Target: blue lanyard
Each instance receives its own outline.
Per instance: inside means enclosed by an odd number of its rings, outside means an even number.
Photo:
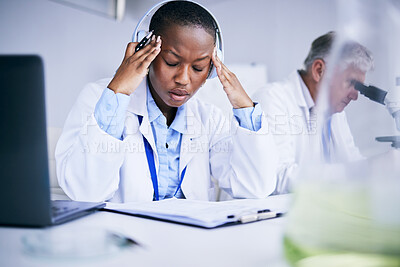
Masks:
[[[146,154],[147,159],[150,172],[154,191],[154,196],[153,200],[159,201],[159,198],[158,183],[157,176],[154,159],[153,152],[153,150],[147,139],[143,136],[143,138]],[[186,168],[187,166],[186,165],[182,172],[180,181],[176,191],[175,190],[174,196],[177,194],[181,187],[182,182],[186,172]],[[143,116],[138,115],[139,125],[141,125],[143,117]]]

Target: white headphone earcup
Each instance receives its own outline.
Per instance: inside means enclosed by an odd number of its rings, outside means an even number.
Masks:
[[[207,78],[208,79],[212,79],[218,76],[217,73],[216,69],[213,63],[212,65],[212,69],[211,69],[209,74]],[[223,52],[219,49],[217,49],[217,55],[219,59],[220,59],[222,63],[223,61]]]
[[[210,72],[208,77],[206,78],[208,79],[212,79],[218,76],[217,73],[215,66],[213,64],[212,69]]]
[[[224,61],[224,57],[223,52],[219,49],[217,49],[217,55],[219,59],[220,59],[223,64]]]

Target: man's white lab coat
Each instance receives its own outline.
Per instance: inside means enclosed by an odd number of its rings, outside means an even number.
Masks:
[[[253,97],[253,100],[260,103],[269,121],[270,132],[274,133],[274,137],[280,156],[277,174],[277,185],[274,194],[285,193],[290,189],[290,185],[296,178],[298,174],[298,163],[307,164],[307,158],[304,158],[311,149],[319,154],[320,159],[324,157],[321,141],[321,136],[318,130],[316,117],[310,116],[310,114],[301,85],[300,75],[295,71],[283,82],[272,83],[258,90]],[[332,115],[331,129],[330,157],[333,162],[337,161],[344,162],[363,159],[363,158],[355,144],[347,121],[345,111]]]
[[[122,141],[115,138],[100,129],[93,114],[95,106],[110,79],[103,79],[96,83],[91,83],[84,88],[68,117],[56,148],[57,175],[60,186],[71,199],[83,201],[103,201],[108,200],[116,202],[149,201],[153,199],[153,188],[143,142],[143,134],[149,142],[155,154],[155,163],[158,173],[158,158],[153,135],[149,121],[146,103],[146,80],[144,80],[131,96]],[[274,191],[276,180],[275,176],[278,157],[272,135],[265,133],[268,126],[266,121],[262,121],[262,128],[256,132],[239,127],[237,121],[225,118],[219,109],[192,97],[187,103],[187,121],[188,133],[182,136],[179,173],[187,166],[186,173],[182,183],[182,191],[187,199],[206,200],[215,200],[215,187],[211,175],[217,180],[219,186],[233,196],[240,198],[264,198]],[[143,121],[139,126],[138,115],[143,115]]]

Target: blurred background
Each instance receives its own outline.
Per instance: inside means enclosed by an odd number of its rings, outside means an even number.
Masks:
[[[153,0],[86,0],[82,1],[70,0],[0,0],[0,54],[38,54],[43,57],[46,71],[47,122],[50,127],[62,127],[68,113],[82,88],[86,83],[106,77],[111,77],[121,62],[126,44],[130,41],[136,24],[146,11],[159,1]],[[239,79],[244,80],[245,88],[250,94],[267,82],[271,82],[285,79],[293,70],[301,68],[312,41],[317,37],[329,31],[337,29],[339,15],[336,1],[322,0],[199,0],[198,2],[206,6],[218,19],[223,33],[225,44],[225,63],[238,73]],[[365,155],[373,155],[389,147],[372,141],[377,136],[387,135],[389,130],[385,126],[391,127],[392,119],[383,106],[377,105],[363,97],[346,108],[350,126],[357,144]],[[380,60],[380,47],[370,47],[376,59],[376,69],[367,78],[367,83],[371,78],[380,76],[380,65],[385,64],[385,59]],[[368,119],[382,125],[382,127],[371,127],[369,132],[360,126],[360,116],[368,116]],[[240,73],[242,66],[257,66],[254,76],[246,77],[246,70]]]

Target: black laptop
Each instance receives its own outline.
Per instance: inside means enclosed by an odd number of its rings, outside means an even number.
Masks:
[[[43,63],[40,57],[35,55],[0,55],[0,160],[0,202],[2,206],[0,210],[0,224],[5,225],[34,226],[45,226],[62,223],[91,213],[106,205],[102,203],[97,203],[66,201],[50,201],[50,194],[47,146]]]

